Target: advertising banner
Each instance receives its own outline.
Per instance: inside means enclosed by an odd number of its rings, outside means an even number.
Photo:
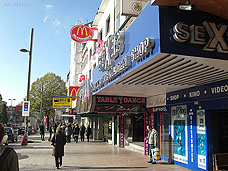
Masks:
[[[171,135],[173,142],[173,148],[174,160],[183,163],[188,164],[188,157],[187,130],[187,105],[182,105],[178,106],[172,106],[171,109]]]
[[[197,110],[197,157],[198,161],[197,164],[198,168],[205,169],[206,171],[206,157],[207,151],[206,138],[205,115],[205,110]]]

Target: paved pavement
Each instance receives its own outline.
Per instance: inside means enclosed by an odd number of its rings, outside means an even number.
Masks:
[[[80,142],[78,143],[72,142],[65,145],[65,155],[63,158],[63,164],[60,170],[75,171],[94,171],[111,171],[109,170],[117,171],[140,171],[148,170],[153,171],[187,171],[189,170],[179,166],[173,165],[163,161],[159,161],[154,165],[147,163],[148,157],[136,152],[135,152],[110,145],[104,142],[96,141],[89,142]],[[13,146],[18,154],[20,171],[37,171],[56,170],[54,157],[52,155],[52,147],[46,137],[46,141],[41,141],[39,135],[35,135],[29,136],[29,140],[33,140],[35,142],[30,143],[26,146],[21,146],[19,142],[15,144],[10,144],[10,146]]]

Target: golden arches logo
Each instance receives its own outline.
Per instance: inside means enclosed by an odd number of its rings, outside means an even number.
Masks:
[[[77,35],[76,33],[77,37],[79,33],[79,30],[81,30],[81,35],[84,35],[84,30],[86,34],[87,37],[88,35],[87,28],[85,27],[80,27],[82,26],[78,27],[77,31]]]
[[[78,94],[79,87],[69,87],[69,96],[77,96],[77,92]],[[77,97],[72,97],[73,102],[76,98]]]

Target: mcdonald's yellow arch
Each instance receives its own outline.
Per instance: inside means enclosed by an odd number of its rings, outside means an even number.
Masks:
[[[84,35],[84,29],[87,37],[88,35],[87,28],[85,27],[80,27],[82,26],[78,27],[77,32],[77,36],[79,34],[79,30],[81,30],[81,35]]]
[[[69,89],[69,96],[77,96],[77,93],[80,87],[78,86],[70,86]],[[76,98],[77,97],[72,97],[72,100],[73,102]]]

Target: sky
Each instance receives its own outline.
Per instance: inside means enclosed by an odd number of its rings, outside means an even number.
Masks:
[[[100,5],[103,0],[0,0],[0,94],[2,95],[3,101],[7,101],[7,106],[15,106],[25,98],[27,93],[28,71],[28,67],[29,57],[28,53],[24,53],[20,52],[20,49],[29,49],[30,44],[31,28],[34,28],[31,73],[31,84],[39,78],[43,77],[47,72],[52,72],[61,77],[66,82],[66,77],[69,71],[70,61],[70,43],[71,45],[70,31],[71,27],[75,25],[76,22],[84,24],[93,20]],[[8,100],[10,99],[17,99],[15,100]]]

